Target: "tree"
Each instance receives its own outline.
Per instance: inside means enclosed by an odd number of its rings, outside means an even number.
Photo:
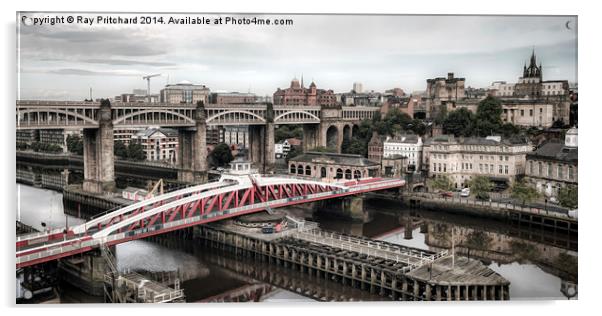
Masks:
[[[505,137],[510,137],[521,133],[521,129],[517,126],[511,123],[506,123],[502,125],[500,129],[500,133]]]
[[[489,192],[493,189],[493,184],[488,177],[482,176],[476,176],[469,181],[469,187],[472,193],[479,199],[485,200],[489,199]]]
[[[118,140],[114,142],[114,153],[115,155],[124,159],[127,159],[128,155],[128,149],[124,143],[123,142],[123,141]]]
[[[460,108],[460,109],[450,112],[446,119],[443,122],[443,127],[444,133],[448,134],[452,134],[457,137],[460,136],[472,136],[474,132],[475,120],[475,115],[471,112],[464,108]]]
[[[215,146],[213,150],[210,154],[210,156],[214,163],[218,166],[224,166],[231,162],[234,158],[228,145],[224,143],[220,143]]]
[[[145,160],[146,158],[146,154],[144,151],[143,147],[140,143],[135,141],[131,141],[128,146],[127,149],[127,158],[131,160],[140,161]]]
[[[452,186],[452,182],[447,175],[440,175],[431,180],[431,187],[435,190],[447,191],[451,190]]]
[[[416,135],[423,136],[426,134],[426,125],[422,120],[418,119],[414,119],[412,123],[412,130]]]
[[[434,122],[439,125],[443,123],[447,117],[448,116],[447,105],[443,104],[440,104],[438,110],[434,119]]]
[[[275,131],[275,142],[278,143],[286,139],[291,138],[302,138],[303,136],[303,127],[300,125],[289,126],[287,125],[280,125]]]
[[[68,135],[66,141],[68,151],[74,154],[81,155],[83,155],[83,142],[80,136],[76,135]]]
[[[558,196],[558,198],[560,205],[571,209],[575,209],[578,208],[578,187],[573,185],[569,185],[559,189]]]
[[[296,157],[304,153],[301,147],[297,146],[291,146],[291,148],[286,157],[285,160],[286,164],[292,158]]]
[[[502,111],[501,101],[494,97],[488,96],[479,103],[476,114],[476,124],[477,132],[479,136],[488,136],[494,133],[499,132],[502,125],[501,115]]]
[[[523,205],[527,203],[531,202],[539,197],[539,193],[536,189],[531,186],[523,179],[519,181],[516,181],[513,185],[511,189],[511,194],[512,198],[516,199],[521,201]]]

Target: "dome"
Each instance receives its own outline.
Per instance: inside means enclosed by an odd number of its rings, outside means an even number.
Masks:
[[[190,81],[184,80],[177,83],[179,85],[191,85],[192,83]]]
[[[565,146],[568,147],[578,147],[578,132],[577,128],[573,127],[566,132],[565,139]]]
[[[577,135],[578,133],[578,129],[575,127],[573,127],[569,129],[566,133],[566,135]]]

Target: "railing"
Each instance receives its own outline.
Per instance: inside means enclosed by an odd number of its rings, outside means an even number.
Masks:
[[[550,211],[537,207],[523,206],[512,203],[507,203],[488,201],[482,201],[465,197],[442,197],[436,194],[430,193],[415,193],[407,194],[408,197],[414,197],[425,198],[431,201],[440,202],[468,205],[469,206],[481,206],[499,210],[509,210],[532,214],[559,218],[560,219],[568,219],[577,220],[575,218],[563,213],[554,211]]]
[[[445,250],[438,253],[430,254],[416,249],[412,249],[400,246],[392,246],[379,241],[368,240],[324,231],[316,229],[311,230],[297,231],[291,235],[298,239],[342,249],[356,252],[368,256],[377,257],[405,264],[406,266],[402,268],[402,272],[407,272],[433,262],[438,259],[448,255],[448,251]]]

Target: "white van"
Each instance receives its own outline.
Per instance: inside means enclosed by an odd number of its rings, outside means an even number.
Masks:
[[[461,190],[460,195],[462,197],[469,197],[470,195],[470,190],[469,188],[465,188]]]

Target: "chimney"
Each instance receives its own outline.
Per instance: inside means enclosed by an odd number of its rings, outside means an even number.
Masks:
[[[448,72],[448,80],[450,80],[454,78],[454,73],[452,72]]]

